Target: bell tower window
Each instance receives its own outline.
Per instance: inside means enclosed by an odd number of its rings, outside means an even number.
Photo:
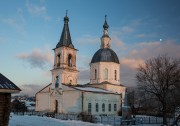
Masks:
[[[69,53],[68,58],[68,66],[71,67],[72,67],[72,57]]]
[[[104,80],[108,80],[108,69],[106,67],[104,70]]]
[[[59,53],[56,57],[56,64],[58,68],[60,65],[60,55]]]

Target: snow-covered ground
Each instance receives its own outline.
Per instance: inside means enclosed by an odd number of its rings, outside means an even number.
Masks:
[[[60,120],[56,119],[47,117],[31,116],[25,115],[26,116],[22,116],[12,115],[12,116],[9,121],[9,126],[105,126],[102,124],[96,124],[85,122],[80,121],[76,121],[66,120],[68,121]],[[107,124],[106,126],[108,126]]]
[[[9,126],[109,126],[111,125],[95,124],[87,122],[78,121],[70,120],[61,120],[53,118],[46,117],[34,116],[30,116],[26,115],[22,116],[16,115],[12,115],[12,116],[9,121]],[[141,125],[137,125],[140,126],[160,126],[160,124],[139,124]]]

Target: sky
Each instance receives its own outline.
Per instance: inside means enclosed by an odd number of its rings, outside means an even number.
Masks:
[[[80,72],[78,82],[80,84],[84,84],[89,82],[89,64],[94,54],[100,47],[100,39],[103,34],[104,15],[107,15],[107,21],[109,26],[108,33],[111,38],[110,46],[116,53],[119,58],[121,67],[120,72],[121,84],[128,86],[136,86],[136,81],[135,76],[138,65],[144,63],[145,60],[165,54],[171,57],[180,58],[180,13],[180,0],[99,0],[0,0],[0,68],[0,72],[12,81],[18,86],[27,85],[31,85],[44,86],[51,83],[51,73],[50,71],[53,67],[53,62],[54,54],[53,49],[59,41],[64,23],[63,19],[68,9],[69,25],[72,40],[75,47],[79,50],[77,54],[77,68]]]

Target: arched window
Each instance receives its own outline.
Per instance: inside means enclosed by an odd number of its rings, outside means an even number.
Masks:
[[[108,80],[108,69],[106,67],[104,70],[104,80]]]
[[[91,103],[88,103],[88,113],[91,113]]]
[[[95,76],[94,74],[95,77],[95,81],[97,78],[97,70],[95,68]]]
[[[99,106],[97,102],[96,104],[96,112],[100,111],[99,110]]]
[[[69,53],[68,58],[68,66],[71,67],[72,67],[72,57]]]
[[[114,74],[115,74],[114,78],[115,76],[115,80],[117,80],[117,72],[116,69]]]
[[[118,105],[114,104],[114,111],[117,111],[117,106]]]
[[[58,88],[59,86],[59,78],[60,77],[56,76],[55,88]]]
[[[58,68],[60,65],[60,55],[59,53],[56,57],[56,64]]]
[[[111,110],[111,104],[109,104],[108,109],[110,113]]]
[[[105,104],[103,102],[102,107],[102,112],[105,112]]]

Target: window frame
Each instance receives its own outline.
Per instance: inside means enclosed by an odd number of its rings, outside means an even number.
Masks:
[[[103,103],[102,106],[102,112],[105,112],[105,103]]]
[[[88,113],[91,113],[92,111],[92,104],[90,103],[88,103]]]
[[[114,104],[114,111],[117,111],[117,104]]]
[[[96,112],[99,112],[99,104],[97,102],[95,108],[96,108]]]
[[[108,104],[108,111],[111,112],[111,104]]]
[[[70,53],[68,56],[68,67],[72,67],[72,55]]]

